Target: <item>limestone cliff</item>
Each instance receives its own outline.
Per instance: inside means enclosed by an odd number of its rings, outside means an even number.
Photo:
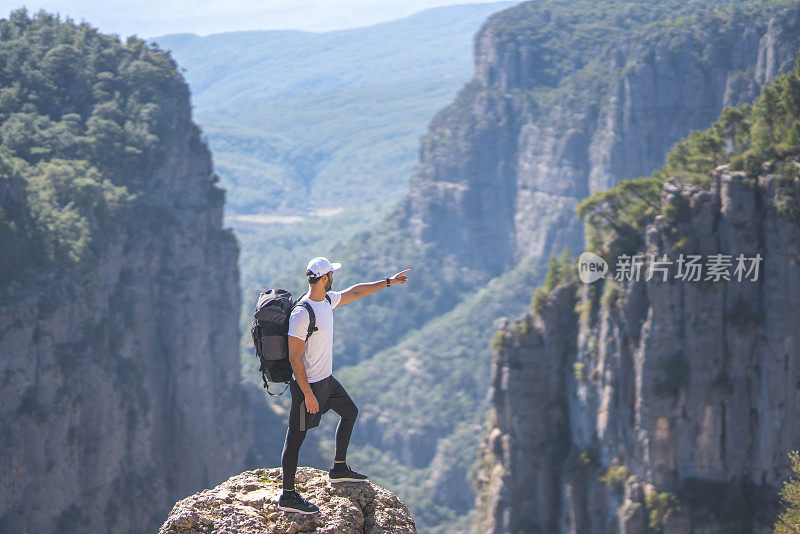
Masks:
[[[569,70],[551,72],[542,57],[551,52],[536,43],[542,36],[528,37],[526,21],[535,25],[542,9],[534,3],[525,3],[491,17],[475,38],[475,77],[456,102],[437,116],[421,146],[421,165],[410,186],[411,193],[404,204],[406,224],[420,242],[434,242],[443,253],[452,253],[472,268],[496,275],[528,256],[546,256],[568,244],[573,251],[582,248],[582,229],[573,215],[575,203],[595,190],[610,188],[625,179],[646,175],[662,164],[669,149],[692,130],[707,128],[724,107],[754,99],[760,86],[791,67],[800,44],[800,6],[768,10],[756,17],[721,16],[695,20],[683,27],[666,24],[641,29],[608,31],[591,61],[577,57]],[[577,20],[569,30],[581,30]],[[508,29],[513,22],[522,27]]]
[[[203,533],[254,534],[258,533],[291,534],[299,532],[313,532],[337,534],[376,534],[383,533],[412,534],[416,532],[415,524],[406,507],[394,494],[370,483],[352,483],[330,484],[324,471],[300,466],[297,475],[298,488],[306,498],[318,505],[321,511],[317,514],[305,515],[280,511],[276,505],[281,492],[281,477],[279,468],[248,471],[233,477],[216,487],[185,498],[175,505],[160,530],[160,534],[183,533],[199,534]]]
[[[586,533],[705,532],[769,532],[775,519],[777,490],[786,475],[786,452],[800,444],[800,406],[797,395],[800,370],[797,303],[800,298],[800,220],[798,216],[799,180],[779,179],[768,165],[758,177],[720,167],[713,175],[710,191],[670,179],[662,191],[662,206],[684,206],[686,211],[677,220],[659,215],[645,230],[646,252],[675,259],[679,253],[762,256],[758,280],[676,281],[674,264],[666,281],[659,276],[619,282],[607,279],[588,286],[575,282],[553,290],[540,315],[531,313],[505,328],[493,369],[490,428],[482,453],[478,532],[577,532]],[[692,236],[691,250],[685,252],[678,236]]]
[[[49,270],[31,265],[26,279],[0,285],[0,531],[20,533],[49,532],[143,532],[156,530],[174,500],[240,471],[252,439],[245,397],[239,386],[238,341],[238,246],[231,232],[222,228],[223,192],[214,185],[211,156],[192,121],[188,87],[179,75],[166,74],[169,86],[147,110],[161,110],[162,134],[156,150],[143,152],[144,170],[126,184],[135,197],[127,219],[114,226],[96,226],[97,246],[103,245],[90,264]],[[40,15],[36,27],[50,26],[50,36],[84,32],[83,43],[106,38],[87,25],[60,24],[55,17]],[[116,38],[110,38],[101,68],[117,71],[113,59],[125,56]],[[13,176],[0,193],[3,208],[21,202],[22,189],[13,187]],[[4,39],[14,26],[32,28],[35,23],[16,12],[10,25],[4,20]],[[58,94],[88,100],[78,87]],[[141,60],[133,66],[147,75],[147,64]],[[148,51],[169,66],[168,56]],[[105,71],[106,84],[114,76]],[[103,41],[94,49],[103,52]],[[93,95],[105,95],[97,87]]]

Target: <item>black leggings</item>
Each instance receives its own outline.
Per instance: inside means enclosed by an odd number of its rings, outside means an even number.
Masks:
[[[305,438],[307,431],[303,431],[289,427],[287,431],[286,438],[282,454],[283,490],[293,490],[300,446]]]
[[[337,426],[335,444],[335,462],[345,462],[347,450],[354,425],[358,414],[358,409],[348,396],[346,401],[331,403],[330,408],[334,410],[341,418]],[[282,454],[283,490],[293,490],[294,486],[299,450],[306,436],[307,431],[294,429],[290,426],[287,431],[286,438]]]

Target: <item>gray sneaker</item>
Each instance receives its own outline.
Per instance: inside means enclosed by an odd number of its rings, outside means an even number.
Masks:
[[[313,514],[319,512],[319,508],[315,505],[306,500],[295,491],[283,492],[280,497],[278,503],[278,509],[287,512],[292,512],[307,515]]]
[[[366,475],[360,474],[352,470],[345,464],[344,468],[336,470],[333,469],[329,470],[329,478],[331,483],[350,482],[368,482],[368,478]]]

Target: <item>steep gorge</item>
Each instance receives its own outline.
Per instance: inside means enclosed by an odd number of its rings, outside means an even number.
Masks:
[[[648,174],[662,163],[671,146],[694,129],[706,128],[725,106],[753,100],[762,84],[790,68],[800,43],[800,7],[794,3],[709,12],[696,5],[672,16],[633,2],[646,13],[634,22],[616,27],[603,6],[581,5],[566,13],[558,1],[546,4],[527,2],[491,17],[476,37],[476,75],[450,106],[436,116],[421,144],[421,162],[411,181],[408,194],[377,228],[344,245],[341,257],[356,272],[342,274],[346,282],[381,277],[393,267],[414,266],[412,284],[340,312],[337,354],[356,364],[344,371],[363,404],[357,437],[364,446],[387,451],[399,470],[413,467],[406,483],[416,498],[399,491],[414,512],[422,502],[437,502],[436,510],[421,519],[434,525],[449,513],[464,514],[469,510],[469,474],[477,441],[485,403],[483,395],[491,359],[488,343],[500,315],[516,316],[526,311],[531,291],[542,282],[546,257],[567,247],[575,253],[584,248],[583,230],[574,212],[578,202],[594,191],[612,186],[622,180]],[[444,407],[437,417],[430,417],[430,405]],[[430,477],[425,485],[418,484],[419,476]]]

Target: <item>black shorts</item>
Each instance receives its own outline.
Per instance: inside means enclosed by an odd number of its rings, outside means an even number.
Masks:
[[[331,375],[324,379],[310,384],[313,393],[319,405],[319,411],[313,414],[306,411],[305,397],[296,380],[292,380],[289,387],[292,400],[289,421],[290,428],[304,431],[319,425],[322,415],[331,409],[339,414],[352,412],[356,407],[345,388]]]

